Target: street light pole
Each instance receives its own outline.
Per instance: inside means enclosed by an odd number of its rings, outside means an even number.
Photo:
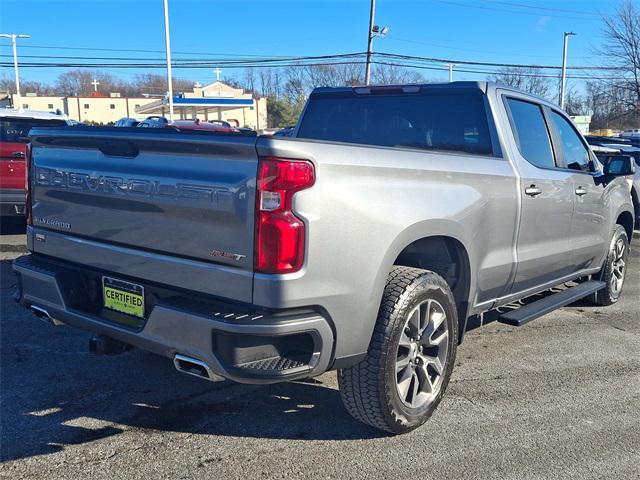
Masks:
[[[574,32],[564,32],[564,39],[563,54],[562,67],[560,89],[559,100],[560,108],[564,109],[565,98],[566,76],[567,48],[568,50],[568,37],[576,35]]]
[[[370,17],[368,29],[368,43],[366,60],[365,81],[365,85],[370,85],[371,69],[371,59],[373,43],[374,34],[373,29],[374,24],[375,8],[375,0],[371,0],[370,11]]]
[[[168,90],[169,112],[169,120],[173,121],[174,110],[173,105],[172,71],[171,62],[170,34],[169,25],[168,0],[164,0],[164,13],[165,35],[165,44],[166,54],[167,72]]]
[[[13,105],[14,109],[22,109],[22,108],[19,79],[19,73],[17,52],[16,39],[19,38],[30,38],[30,35],[20,34],[0,34],[0,37],[10,38],[12,42],[13,54],[15,77],[16,93],[15,100]]]

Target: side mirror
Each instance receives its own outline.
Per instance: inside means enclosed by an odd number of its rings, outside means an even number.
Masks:
[[[635,173],[635,162],[632,156],[626,155],[610,155],[602,159],[604,176],[613,177],[632,175]]]

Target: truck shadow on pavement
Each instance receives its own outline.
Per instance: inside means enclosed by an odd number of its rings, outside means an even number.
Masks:
[[[26,223],[24,217],[20,216],[14,217],[0,217],[0,234],[5,235],[20,235],[25,234],[26,228]]]
[[[94,356],[88,352],[89,334],[69,327],[54,327],[39,320],[10,299],[16,284],[9,261],[1,261],[1,310],[0,429],[0,462],[60,451],[69,446],[100,440],[110,442],[109,437],[120,435],[154,435],[163,432],[181,432],[202,435],[304,440],[337,440],[379,437],[385,435],[354,421],[344,409],[332,374],[305,381],[265,386],[238,385],[230,382],[214,383],[189,377],[174,370],[170,360],[137,350],[114,356]]]

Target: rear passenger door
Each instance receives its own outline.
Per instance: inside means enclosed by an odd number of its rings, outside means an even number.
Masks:
[[[572,272],[571,261],[571,242],[570,237],[574,198],[573,173],[559,168],[551,137],[551,131],[542,106],[525,97],[521,98],[512,94],[503,97],[508,116],[512,134],[511,157],[520,177],[520,191],[521,211],[519,231],[516,244],[517,264],[512,293],[520,292],[557,279]]]
[[[550,109],[548,113],[554,138],[554,142],[558,147],[559,159],[562,167],[567,169],[570,175],[574,192],[574,211],[571,230],[572,262],[575,270],[585,269],[598,266],[607,248],[611,233],[607,227],[605,212],[604,187],[603,182],[597,182],[596,178],[600,173],[589,149],[570,121],[560,112]]]

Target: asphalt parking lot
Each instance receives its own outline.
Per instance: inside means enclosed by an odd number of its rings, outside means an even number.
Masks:
[[[24,250],[23,224],[2,225],[0,409],[2,478],[93,478],[97,479],[158,478],[419,478],[423,479],[466,478],[498,479],[553,478],[638,478],[640,452],[640,255],[634,249],[623,299],[614,307],[598,308],[582,303],[565,308],[519,329],[494,323],[469,333],[458,353],[457,366],[442,404],[425,426],[406,436],[390,437],[357,423],[342,409],[334,372],[314,380],[261,387],[225,383],[213,384],[177,373],[169,360],[136,350],[113,357],[95,357],[88,352],[88,334],[66,327],[53,327],[38,320],[11,300],[15,281],[9,262]]]

